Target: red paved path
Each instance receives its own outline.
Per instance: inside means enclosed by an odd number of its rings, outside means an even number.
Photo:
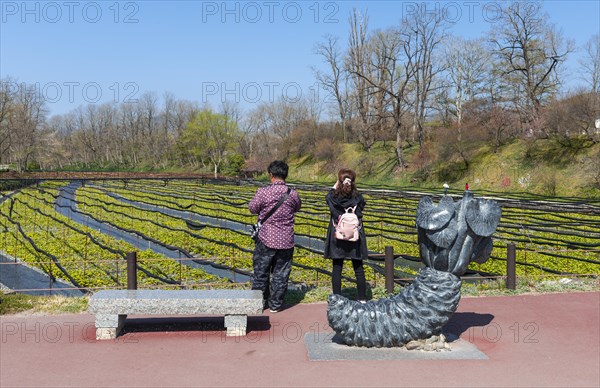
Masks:
[[[247,338],[227,338],[217,329],[223,318],[172,318],[164,320],[133,320],[133,330],[143,328],[146,332],[129,332],[115,341],[98,342],[94,340],[93,316],[87,314],[31,317],[1,316],[0,361],[0,387],[25,386],[128,386],[442,386],[600,387],[600,292],[582,293],[474,298],[463,298],[452,322],[452,331],[459,332],[463,340],[471,341],[488,356],[487,360],[324,361],[308,361],[303,335],[307,332],[326,331],[325,304],[297,305],[278,314],[249,319],[252,331]],[[201,320],[208,330],[188,330]],[[173,331],[165,332],[165,322],[176,323],[170,327]],[[156,327],[151,322],[163,324]]]

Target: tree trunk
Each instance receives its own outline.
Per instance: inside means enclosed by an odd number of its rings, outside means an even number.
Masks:
[[[397,159],[397,163],[401,171],[404,171],[405,167],[405,163],[404,159],[403,154],[401,131],[401,126],[397,124],[396,131],[396,137],[395,150]]]

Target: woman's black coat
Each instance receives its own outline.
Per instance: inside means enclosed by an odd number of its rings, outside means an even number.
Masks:
[[[330,221],[328,227],[324,251],[324,257],[330,259],[337,258],[366,259],[368,255],[365,230],[362,224],[363,210],[366,204],[362,194],[358,193],[355,197],[335,197],[333,188],[326,196],[326,201],[330,211]],[[350,241],[338,240],[334,237],[334,229],[332,220],[337,220],[341,214],[345,213],[345,209],[356,206],[355,212],[361,223],[361,228],[359,232],[360,239],[355,242]]]

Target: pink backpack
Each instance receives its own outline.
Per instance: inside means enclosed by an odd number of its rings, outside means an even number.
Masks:
[[[345,213],[339,216],[337,224],[333,222],[334,230],[335,228],[334,234],[335,238],[339,240],[352,241],[359,241],[359,231],[361,227],[360,222],[356,214],[355,215],[356,206],[345,209]]]

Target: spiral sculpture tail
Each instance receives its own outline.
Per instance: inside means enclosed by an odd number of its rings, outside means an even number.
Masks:
[[[351,300],[339,295],[330,295],[327,313],[329,324],[341,337],[344,342],[349,345],[369,347],[390,347],[401,346],[413,340],[427,338],[433,335],[439,335],[443,327],[456,310],[460,299],[460,293],[461,281],[459,277],[448,272],[439,271],[431,268],[424,268],[412,284],[404,289],[400,294],[364,304]]]

